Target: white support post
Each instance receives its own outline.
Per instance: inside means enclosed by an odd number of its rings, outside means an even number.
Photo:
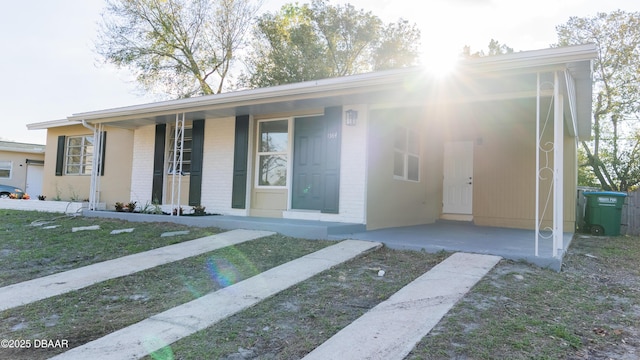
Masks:
[[[180,141],[179,152],[179,160],[177,165],[178,171],[178,199],[177,216],[181,216],[180,212],[181,206],[180,202],[181,200],[181,194],[183,171],[183,159],[184,137],[185,117],[185,113],[183,113],[180,122],[180,136],[179,143]]]
[[[88,210],[97,210],[98,208],[100,188],[100,171],[103,160],[102,155],[102,149],[104,145],[102,143],[102,135],[104,127],[103,123],[92,126],[83,121],[83,126],[93,131],[93,144],[92,165],[90,179],[90,188]]]
[[[535,235],[536,237],[534,249],[535,249],[535,255],[538,256],[538,246],[540,235],[540,73],[537,73],[536,76],[536,197],[535,204],[536,202],[535,231]]]
[[[563,215],[564,189],[563,185],[565,180],[563,179],[564,173],[564,130],[563,107],[563,97],[560,91],[560,81],[558,72],[554,72],[554,167],[553,190],[553,257],[558,257],[560,252],[564,252],[563,235],[563,231],[564,219]]]
[[[540,82],[540,73],[537,73],[536,82],[536,140],[535,144],[536,158],[535,181],[535,244],[534,248],[535,256],[539,256],[540,219],[540,151],[539,146],[541,137],[540,132],[540,93],[541,89]]]
[[[172,180],[171,189],[171,212],[172,216],[175,209],[176,216],[180,216],[180,211],[181,203],[180,205],[181,189],[182,171],[183,157],[184,135],[185,116],[184,112],[180,118],[180,114],[176,114],[174,132],[173,155],[173,165],[171,171]],[[177,184],[175,183],[177,178]]]

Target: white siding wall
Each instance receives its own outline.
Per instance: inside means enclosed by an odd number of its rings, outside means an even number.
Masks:
[[[342,125],[341,161],[340,176],[339,214],[326,214],[313,212],[295,211],[287,211],[282,214],[286,218],[291,218],[341,222],[358,223],[362,224],[366,223],[366,204],[367,144],[368,121],[367,108],[363,105],[356,105],[352,106],[344,106],[344,110],[352,109],[358,111],[357,126],[346,126],[343,118]]]
[[[136,201],[141,208],[147,203],[152,204],[151,196],[152,189],[154,158],[154,149],[155,125],[137,128],[134,133],[132,170],[131,183],[131,200]]]

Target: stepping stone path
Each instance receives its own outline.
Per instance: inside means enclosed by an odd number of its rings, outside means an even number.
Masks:
[[[116,229],[111,231],[110,234],[113,235],[124,233],[131,233],[136,229],[132,228],[127,228],[129,229]]]
[[[93,225],[91,226],[77,227],[73,227],[72,230],[72,232],[84,231],[88,231],[99,230],[101,226],[97,225]]]
[[[181,231],[167,232],[161,234],[161,237],[167,237],[183,235],[186,235],[190,232],[187,230],[183,230],[185,231]]]

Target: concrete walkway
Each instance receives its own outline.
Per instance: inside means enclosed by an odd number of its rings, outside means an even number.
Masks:
[[[274,232],[250,230],[233,230],[222,233],[130,255],[43,277],[15,284],[0,288],[0,311],[76,290],[110,279],[128,275],[164,264],[195,256],[222,248],[273,234]]]
[[[462,253],[455,253],[423,275],[412,282],[343,329],[304,358],[306,360],[346,359],[355,360],[360,359],[403,360],[415,346],[467,292],[499,262],[501,258],[497,256]]]
[[[266,271],[253,277],[164,312],[54,357],[53,359],[134,359],[143,357],[180,339],[211,326],[217,322],[319,273],[368,251],[380,247],[381,243],[353,240],[347,240]],[[336,358],[348,359],[341,356]]]

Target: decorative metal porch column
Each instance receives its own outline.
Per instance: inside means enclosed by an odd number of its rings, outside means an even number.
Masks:
[[[536,158],[535,211],[535,256],[539,256],[539,240],[552,240],[552,257],[560,257],[564,249],[563,236],[564,214],[563,215],[564,191],[564,132],[563,109],[563,96],[560,91],[560,78],[557,71],[552,73],[554,81],[542,81],[542,73],[537,73],[536,98]],[[541,98],[545,95],[551,95],[548,109],[543,122],[541,118]],[[542,226],[550,206],[552,213],[552,221],[551,226]],[[540,199],[541,191],[541,181],[551,180],[546,192],[542,194],[544,198]],[[553,141],[544,140],[545,133],[552,129],[553,133]],[[549,163],[551,154],[553,152],[553,164]],[[552,87],[552,94],[545,87]],[[542,159],[540,154],[545,155]]]
[[[174,133],[173,156],[173,165],[171,173],[172,178],[171,193],[171,214],[174,215],[174,210],[176,216],[181,216],[180,212],[181,186],[183,170],[182,168],[183,164],[184,129],[185,123],[185,113],[180,114],[176,114]],[[176,176],[178,183],[176,192]]]
[[[100,201],[100,173],[102,168],[102,164],[104,160],[102,156],[103,152],[102,150],[104,145],[102,142],[103,140],[104,124],[96,124],[93,128],[93,144],[92,165],[91,172],[90,189],[88,209],[91,210],[98,210],[98,206]]]

